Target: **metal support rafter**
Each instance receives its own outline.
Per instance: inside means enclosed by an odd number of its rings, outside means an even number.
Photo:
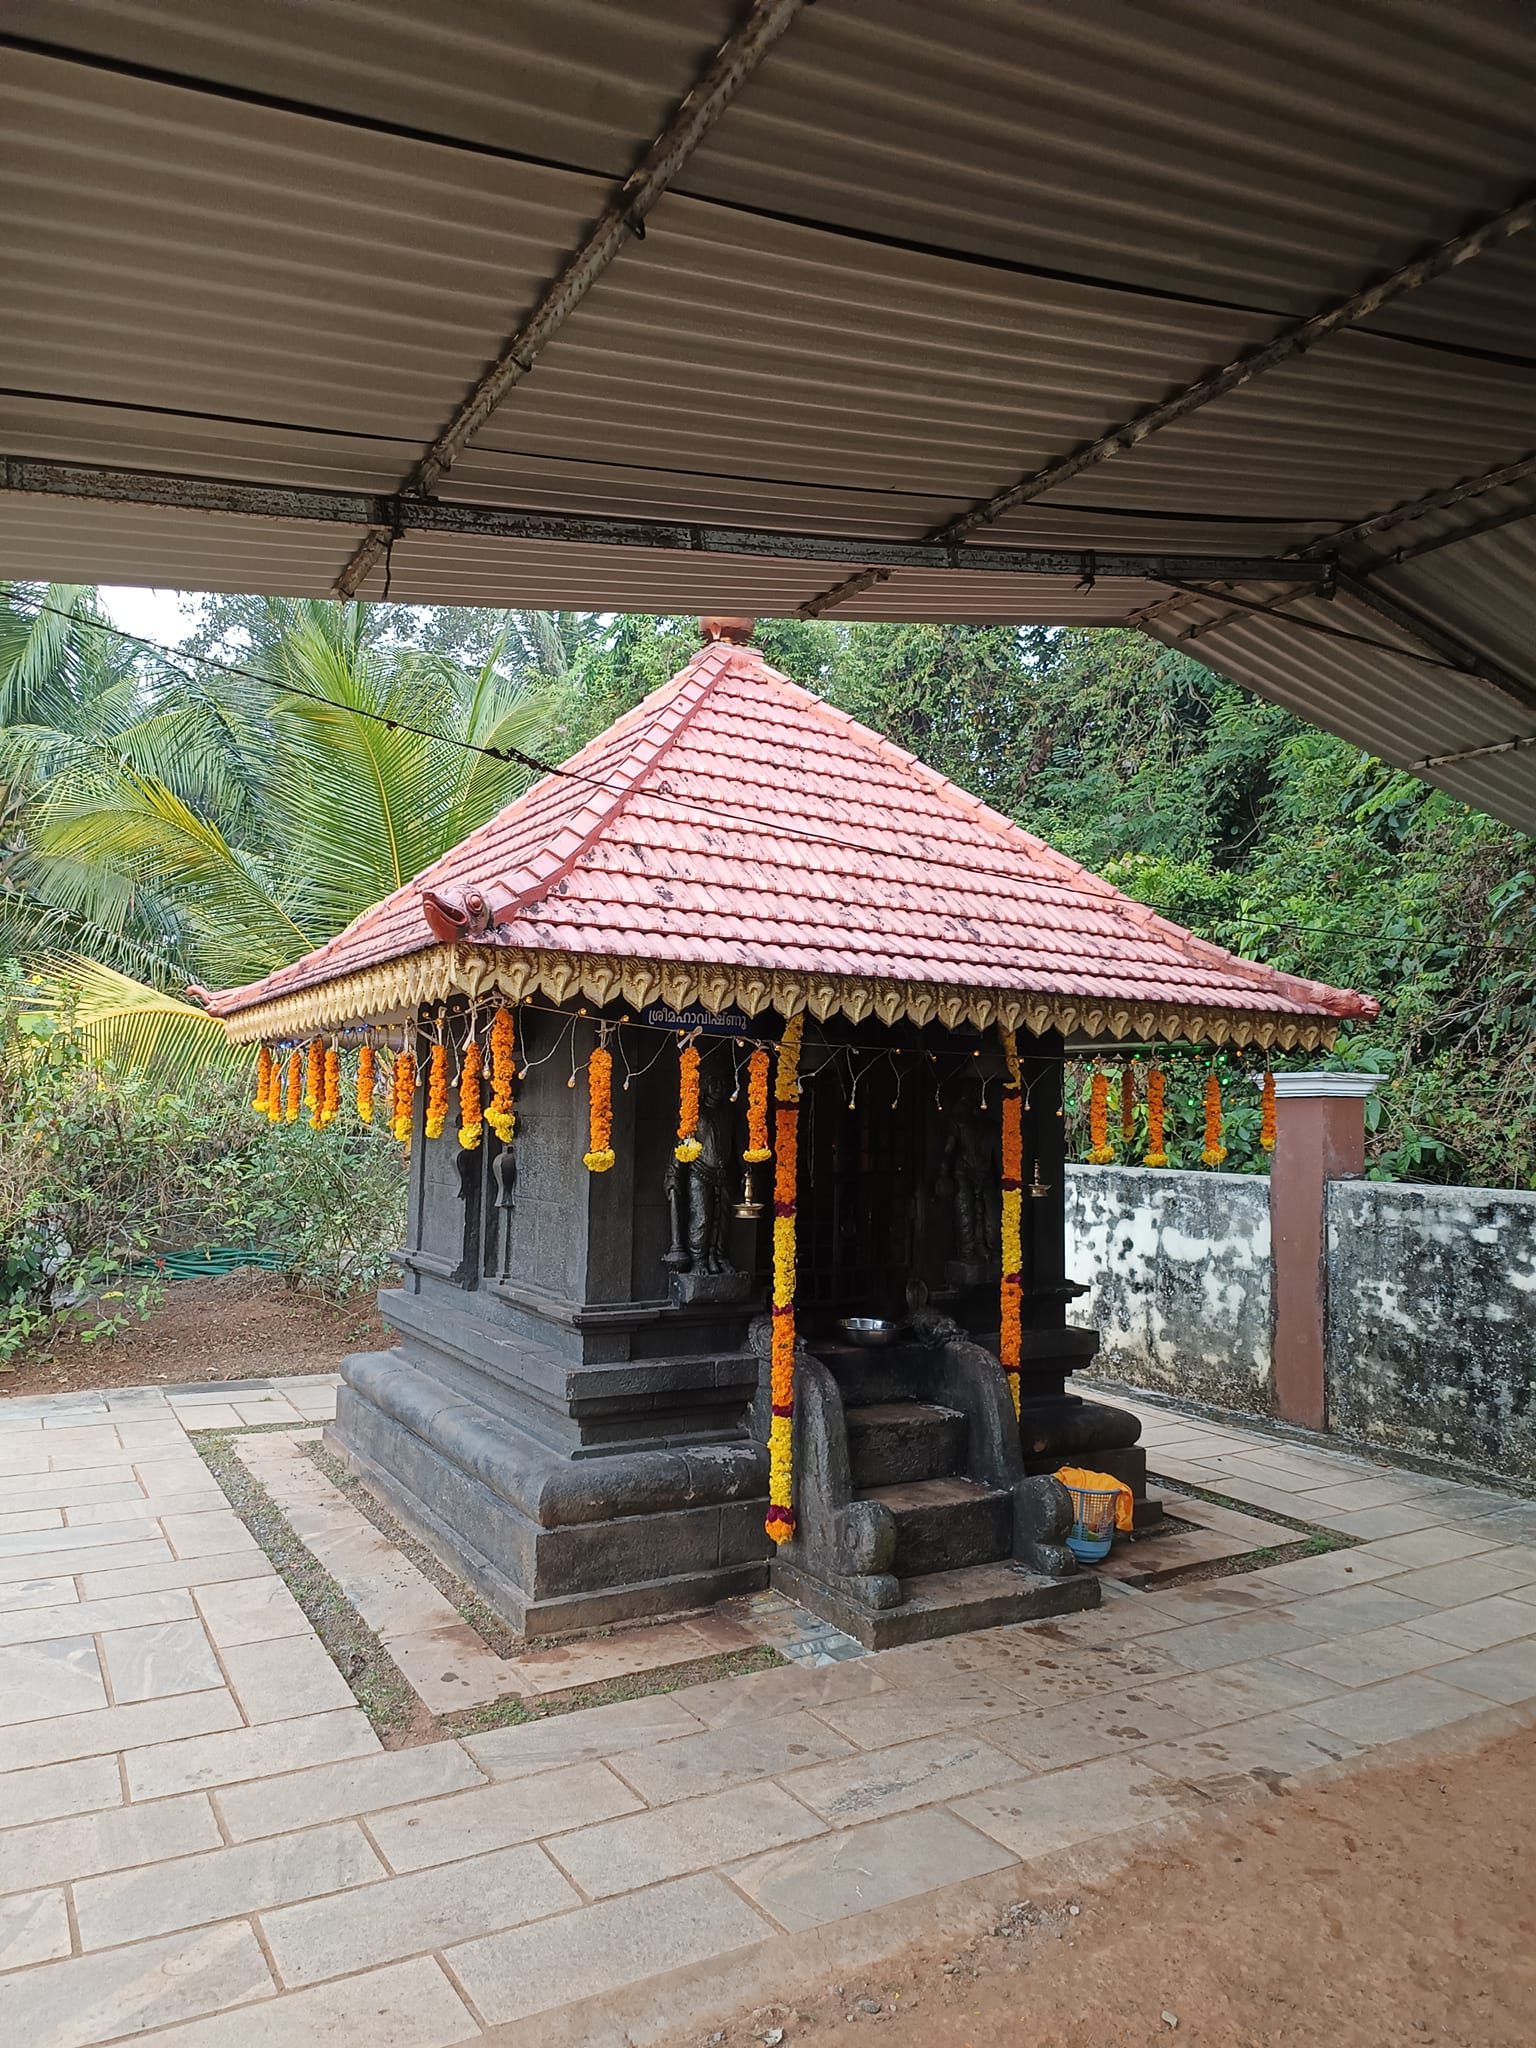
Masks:
[[[1331,588],[1332,564],[1240,556],[981,547],[971,548],[670,521],[592,517],[392,495],[299,488],[62,464],[0,456],[0,491],[217,514],[297,524],[364,528],[369,536],[446,535],[505,541],[671,551],[699,556],[747,557],[844,565],[872,561],[878,565],[863,572],[870,582],[882,580],[896,569],[1125,580],[1294,581],[1314,590]]]
[[[674,111],[637,166],[623,182],[589,234],[420,461],[402,489],[406,497],[429,494],[512,389],[532,369],[539,355],[632,238],[642,238],[648,214],[805,4],[805,0],[755,0],[744,24],[725,43]],[[387,550],[387,536],[369,534],[332,586],[337,597],[352,597]]]
[[[1536,194],[1527,193],[1506,209],[1405,264],[1384,279],[1303,320],[1286,324],[1270,341],[1189,384],[1184,389],[932,529],[923,538],[936,543],[959,543],[1020,505],[1039,498],[1087,470],[1133,448],[1157,432],[1179,422],[1272,369],[1297,358],[1322,341],[1372,315],[1385,306],[1536,223]],[[838,585],[815,600],[818,613],[834,607],[849,591]]]

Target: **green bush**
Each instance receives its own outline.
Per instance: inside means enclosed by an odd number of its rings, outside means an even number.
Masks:
[[[157,1255],[207,1246],[259,1251],[291,1281],[339,1300],[377,1285],[403,1232],[405,1175],[400,1149],[386,1134],[346,1117],[326,1131],[271,1123],[251,1110],[246,1085],[210,1075],[192,1098],[165,1092],[147,1079],[89,1063],[65,1034],[43,1037],[15,1025],[0,1050],[0,1366],[29,1340],[64,1324],[85,1338],[106,1337],[154,1306],[164,1288],[153,1263]]]

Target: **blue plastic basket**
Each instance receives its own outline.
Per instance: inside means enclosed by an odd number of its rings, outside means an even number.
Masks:
[[[1114,1540],[1119,1489],[1107,1490],[1068,1487],[1073,1499],[1075,1514],[1072,1530],[1066,1537],[1067,1545],[1081,1562],[1098,1562],[1108,1555]]]

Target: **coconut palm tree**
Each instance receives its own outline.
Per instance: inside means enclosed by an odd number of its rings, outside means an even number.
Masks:
[[[261,633],[247,633],[244,657],[223,666],[134,650],[130,659],[87,593],[0,586],[0,780],[6,825],[0,945],[33,968],[41,999],[69,1014],[94,1051],[177,1082],[197,1065],[225,1058],[222,1030],[183,995],[189,981],[224,987],[258,977],[318,945],[502,808],[531,778],[516,757],[557,749],[571,678],[536,674],[513,624],[484,640],[476,666],[405,644],[368,606],[259,599]]]

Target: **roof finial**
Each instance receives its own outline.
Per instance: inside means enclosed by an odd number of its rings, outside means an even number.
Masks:
[[[699,624],[706,642],[725,642],[736,645],[746,645],[750,644],[757,622],[755,618],[732,616],[706,616],[700,618]]]

